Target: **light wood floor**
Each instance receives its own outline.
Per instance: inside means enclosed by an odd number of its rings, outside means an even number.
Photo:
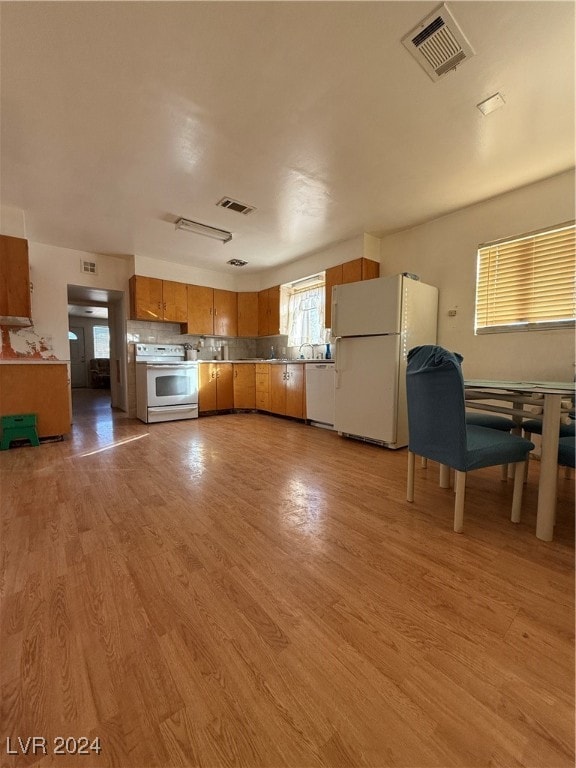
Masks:
[[[328,431],[265,415],[237,414],[147,426],[90,402],[89,393],[74,394],[85,401],[67,441],[0,452],[2,517],[1,766],[147,767],[156,766],[316,766],[548,768],[574,766],[574,481],[561,478],[555,542],[545,544],[534,537],[538,465],[532,464],[521,524],[509,522],[512,484],[500,482],[498,469],[475,472],[468,479],[464,535],[452,533],[453,492],[439,489],[437,466],[417,470],[415,504],[405,503],[406,454],[346,440]],[[101,754],[55,756],[52,741],[56,736],[100,738]],[[30,736],[46,737],[48,755],[7,755],[7,736],[13,752]]]

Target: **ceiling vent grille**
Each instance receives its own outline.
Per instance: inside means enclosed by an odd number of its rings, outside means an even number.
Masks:
[[[435,81],[457,67],[461,63],[475,55],[475,52],[446,5],[442,5],[424,19],[408,34],[402,39],[402,43],[432,79]]]
[[[237,267],[241,267],[246,265],[248,262],[241,259],[235,258],[232,259],[228,261],[227,260],[227,264]]]
[[[254,211],[255,207],[244,204],[240,202],[227,197],[220,199],[216,204],[217,206],[229,209],[242,214],[246,215]]]

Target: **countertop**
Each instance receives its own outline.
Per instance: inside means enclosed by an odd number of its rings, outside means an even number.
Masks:
[[[4,359],[0,359],[0,365],[20,364],[31,365],[39,364],[44,365],[48,364],[55,365],[66,365],[71,362],[68,360],[57,360],[34,358],[8,358]]]
[[[334,364],[334,359],[297,359],[293,360],[285,359],[231,359],[229,360],[198,360],[197,363],[222,363],[245,364],[316,364]]]

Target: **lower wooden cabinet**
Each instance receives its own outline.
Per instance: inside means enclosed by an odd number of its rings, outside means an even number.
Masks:
[[[71,408],[68,369],[67,364],[47,363],[0,364],[0,416],[34,413],[37,415],[37,430],[39,437],[45,437],[68,434],[71,428]]]
[[[256,394],[255,365],[247,363],[233,364],[233,370],[234,408],[243,409],[256,409]]]
[[[305,369],[304,365],[296,363],[294,364],[270,364],[270,412],[302,419],[305,418]]]
[[[264,411],[270,411],[270,371],[271,365],[264,363],[257,363],[255,366],[255,387],[256,409]]]
[[[213,362],[215,363],[199,363],[199,414],[218,410],[231,410],[234,406],[233,363]]]

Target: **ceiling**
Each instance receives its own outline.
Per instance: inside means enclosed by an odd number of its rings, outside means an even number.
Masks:
[[[235,272],[225,261],[236,257],[248,261],[243,273],[274,267],[363,232],[380,235],[408,227],[565,170],[574,165],[574,2],[449,2],[449,7],[477,54],[434,83],[399,41],[439,4],[434,2],[5,2],[1,4],[1,204],[24,210],[28,239],[96,253],[136,254],[223,272]],[[181,216],[231,231],[234,239],[226,244],[174,228],[174,220]],[[247,216],[215,206],[225,195],[257,209]],[[475,105],[499,91],[506,105],[484,117]]]

